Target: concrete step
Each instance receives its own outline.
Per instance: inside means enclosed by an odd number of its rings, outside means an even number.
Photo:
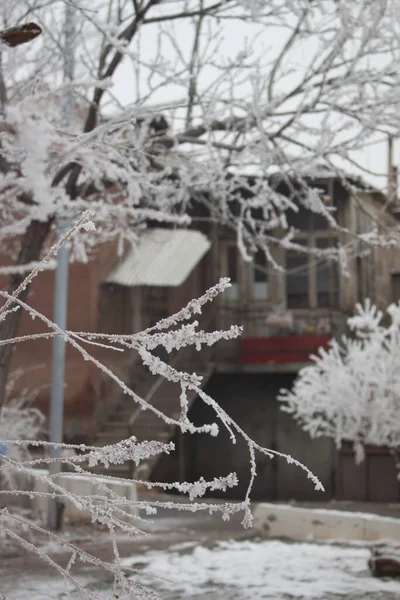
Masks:
[[[157,425],[160,425],[164,423],[164,421],[162,417],[153,413],[149,411],[142,411],[131,423],[132,426],[137,426],[138,423],[144,424],[145,423],[149,423]],[[161,413],[170,418],[179,418],[181,412],[180,407],[178,408],[175,407],[175,410],[168,411]]]
[[[103,426],[114,423],[122,422],[127,426],[129,423],[133,415],[135,414],[136,410],[132,410],[134,411],[129,411],[117,413],[113,414],[113,418],[110,417]]]
[[[174,428],[168,425],[159,419],[158,421],[139,422],[135,422],[131,429],[132,435],[136,435],[142,431],[148,431],[155,435],[156,435],[160,432],[168,431]]]
[[[130,426],[128,421],[126,420],[123,420],[119,421],[110,421],[104,424],[101,433],[112,430],[115,431],[124,431],[129,430]]]
[[[148,403],[155,408],[159,410],[176,410],[180,408],[179,398],[175,397],[167,401],[159,400]],[[140,409],[139,405],[133,410],[126,410],[113,413],[113,419],[108,419],[108,422],[115,421],[125,421],[138,412],[143,413],[151,413],[152,411],[148,409]]]
[[[165,433],[169,433],[174,431],[174,427],[169,426],[160,424],[157,428],[156,426],[141,424],[143,425],[137,426],[132,428],[132,434],[138,438],[138,436],[142,436],[144,432],[152,439],[158,439],[159,435],[164,435]]]
[[[112,443],[116,443],[118,441],[129,438],[132,434],[131,429],[127,429],[123,431],[120,430],[116,431],[112,430],[101,432],[96,435],[96,440],[101,441],[109,439],[112,439],[116,441]]]
[[[132,427],[138,427],[143,426],[147,424],[157,427],[161,426],[165,422],[162,418],[155,415],[149,414],[141,414],[131,423]],[[167,412],[163,413],[166,417],[178,420],[180,416],[180,411],[175,411]]]
[[[113,420],[124,419],[129,415],[129,416],[135,412],[138,409],[139,405],[133,402],[126,405],[123,405],[116,408],[112,413],[109,418],[109,420]]]
[[[140,405],[135,403],[128,404],[130,405],[120,407],[115,410],[110,417],[110,420],[117,420],[124,419],[129,416],[129,417],[137,411],[140,407]],[[169,406],[175,406],[179,405],[179,393],[175,393],[172,395],[153,398],[148,403],[157,408],[164,405]]]
[[[103,475],[115,477],[127,478],[131,478],[132,474],[132,465],[128,463],[125,463],[121,465],[111,465],[107,468],[103,465],[99,465],[89,470],[97,475]]]
[[[105,434],[99,433],[96,437],[94,445],[99,446],[110,445],[115,444],[125,439],[130,436],[120,436],[112,434],[113,433]]]
[[[164,423],[159,422],[157,423],[134,423],[132,427],[132,435],[139,435],[143,430],[147,432],[154,437],[160,433],[164,431],[173,431],[173,427]]]
[[[173,434],[173,432],[163,431],[165,432],[159,432],[155,436],[153,431],[143,430],[139,432],[137,432],[136,437],[139,443],[140,442],[146,440],[150,441],[152,440],[165,442],[170,440]]]
[[[147,420],[156,422],[160,422],[163,418],[161,417],[151,411],[147,410],[145,411],[141,411],[134,420],[133,422],[138,422],[139,419],[143,421],[143,420]],[[172,407],[156,407],[158,410],[169,417],[173,415],[179,416],[181,411],[181,407],[176,405]]]
[[[173,434],[173,428],[163,427],[162,426],[154,427],[142,426],[134,429],[124,436],[115,435],[113,432],[105,433],[99,433],[96,437],[94,445],[99,446],[115,444],[133,435],[138,439],[159,440],[171,437]]]

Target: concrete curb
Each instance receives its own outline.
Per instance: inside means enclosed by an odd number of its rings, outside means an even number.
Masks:
[[[267,503],[259,503],[254,510],[254,528],[260,533],[269,537],[280,537],[298,540],[345,540],[374,542],[384,540],[400,542],[400,519],[385,517],[367,513],[338,511],[325,509],[303,508],[287,505]]]

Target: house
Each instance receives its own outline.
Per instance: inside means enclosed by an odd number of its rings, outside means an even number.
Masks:
[[[299,205],[287,214],[288,223],[296,229],[297,251],[278,243],[271,249],[274,258],[285,270],[272,269],[262,252],[257,252],[252,263],[244,261],[236,246],[234,233],[226,226],[212,224],[195,201],[192,206],[193,226],[186,230],[155,226],[144,233],[136,250],[128,248],[120,258],[112,245],[101,247],[95,260],[85,265],[72,264],[69,291],[69,330],[111,333],[130,333],[142,330],[182,307],[190,299],[199,295],[221,276],[230,276],[233,285],[202,317],[202,328],[225,328],[234,323],[244,326],[240,340],[224,343],[198,355],[191,349],[179,351],[172,361],[203,376],[204,389],[215,398],[249,435],[263,446],[290,454],[307,465],[320,478],[327,492],[323,498],[376,499],[374,488],[379,488],[380,499],[400,499],[391,459],[382,451],[371,455],[364,468],[374,473],[375,485],[369,485],[370,474],[358,475],[346,451],[338,454],[329,440],[313,441],[299,429],[291,417],[280,411],[276,397],[280,388],[291,386],[298,371],[321,346],[325,346],[331,337],[344,334],[346,318],[353,312],[355,303],[369,297],[382,308],[398,296],[399,290],[400,255],[394,247],[383,248],[368,245],[356,236],[373,230],[396,233],[398,218],[395,210],[386,210],[386,197],[366,188],[355,196],[352,191],[353,180],[343,181],[331,174],[322,174],[311,179],[328,206],[335,210],[339,228],[332,229],[326,218]],[[177,452],[154,463],[148,463],[138,475],[168,481],[210,478],[236,470],[240,484],[231,494],[242,497],[249,479],[249,456],[245,443],[231,444],[225,431],[215,438],[177,434],[146,411],[142,411],[71,349],[67,352],[66,395],[66,439],[111,443],[133,434],[139,439],[176,440]],[[139,364],[136,356],[110,357],[102,350],[95,350],[97,357],[116,370],[120,377],[140,395],[171,417],[179,414],[179,388],[174,384],[153,377]],[[303,472],[281,459],[273,460],[257,457],[257,473],[253,497],[260,499],[319,499]],[[40,340],[16,349],[13,364],[26,372],[19,384],[38,388],[37,405],[48,411],[51,347],[49,340]],[[44,272],[35,280],[30,299],[33,305],[51,317],[53,273]],[[214,421],[215,417],[199,399],[192,397],[191,417],[197,425]],[[347,274],[322,251],[336,245],[346,248]],[[43,327],[25,316],[20,333],[41,332]],[[122,476],[131,474],[131,465],[121,465],[112,473]],[[284,194],[288,194],[287,183],[283,180],[275,185]],[[252,181],[247,181],[240,194],[251,194]],[[313,253],[299,251],[303,245],[317,250]],[[354,487],[354,481],[365,482]]]
[[[340,269],[338,263],[318,255],[276,248],[274,257],[286,270],[278,271],[267,265],[263,253],[257,253],[253,263],[243,261],[231,233],[222,230],[213,242],[213,260],[217,262],[219,274],[231,277],[233,286],[218,304],[216,325],[221,328],[233,323],[242,324],[244,331],[240,340],[219,345],[213,358],[214,371],[205,388],[252,438],[263,446],[292,455],[305,464],[320,478],[326,491],[323,498],[386,501],[400,500],[400,492],[392,456],[383,449],[369,449],[365,463],[357,467],[347,448],[338,453],[330,440],[310,440],[309,436],[300,430],[292,418],[280,410],[276,398],[281,388],[290,388],[299,369],[307,364],[309,355],[315,353],[334,336],[340,337],[345,331],[347,317],[353,313],[355,304],[368,297],[381,308],[398,298],[398,269],[400,254],[395,247],[384,248],[368,245],[354,235],[373,231],[397,236],[398,218],[395,210],[385,210],[387,200],[382,194],[366,189],[353,195],[349,186],[333,176],[313,178],[312,184],[320,189],[325,201],[335,208],[339,228],[332,229],[325,218],[303,208],[288,213],[289,224],[299,230],[295,239],[299,244],[322,249],[339,245],[347,249],[347,274]],[[181,458],[174,463],[172,457],[161,458],[152,476],[175,481],[179,475],[194,481],[201,476],[209,479],[235,470],[239,476],[239,487],[230,493],[239,498],[245,493],[249,479],[249,454],[245,442],[239,441],[233,445],[223,427],[218,437],[177,435],[175,439]],[[301,470],[282,459],[271,460],[260,454],[257,461],[258,476],[254,484],[252,497],[260,499],[316,500],[321,498]],[[197,425],[212,422],[215,418],[208,406],[196,400],[189,415]]]

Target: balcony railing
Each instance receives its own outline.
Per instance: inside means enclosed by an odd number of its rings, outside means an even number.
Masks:
[[[222,306],[219,313],[220,327],[225,328],[235,324],[243,326],[243,334],[237,343],[229,342],[221,355],[221,359],[227,363],[232,363],[244,365],[264,365],[303,364],[309,362],[309,355],[317,353],[320,347],[327,347],[330,339],[341,335],[345,331],[346,315],[340,311],[325,309],[299,309],[289,311],[285,314],[277,315],[263,307],[252,306],[248,307],[239,304]]]
[[[317,353],[320,347],[327,348],[329,343],[330,335],[322,334],[312,334],[289,335],[285,337],[253,338],[244,338],[240,340],[240,364],[246,365],[255,364],[274,364],[279,365],[293,363],[307,363],[310,359],[310,355]]]
[[[338,310],[322,309],[301,309],[291,310],[282,315],[277,315],[263,307],[239,305],[225,305],[220,307],[219,317],[221,328],[226,328],[233,324],[241,325],[243,329],[243,337],[258,337],[262,338],[313,334],[335,336],[345,330],[346,315]]]

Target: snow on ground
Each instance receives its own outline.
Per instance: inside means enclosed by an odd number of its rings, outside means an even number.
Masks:
[[[168,600],[201,599],[257,600],[262,599],[280,600],[292,598],[305,600],[334,598],[382,600],[400,598],[400,581],[375,579],[369,573],[367,563],[370,553],[368,549],[355,546],[320,545],[309,543],[290,543],[279,541],[253,541],[222,541],[213,548],[198,546],[192,552],[181,555],[176,549],[168,552],[152,552],[140,557],[133,557],[125,561],[126,565],[143,568],[147,576],[142,579]]]
[[[274,540],[220,541],[212,547],[197,545],[195,541],[173,544],[166,550],[144,552],[122,559],[123,566],[137,568],[142,573],[136,580],[154,590],[164,600],[341,600],[398,600],[400,596],[400,581],[375,579],[370,575],[367,564],[370,553],[368,548],[358,545],[342,545],[307,543],[293,543]],[[82,597],[54,573],[26,573],[22,570],[6,589],[2,589],[0,577],[0,598],[3,591],[7,600],[76,600]],[[77,578],[86,591],[106,600],[114,597],[111,582],[95,575],[88,564]]]

